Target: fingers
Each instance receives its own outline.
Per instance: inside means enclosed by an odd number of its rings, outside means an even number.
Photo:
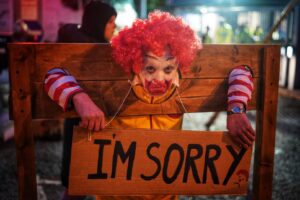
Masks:
[[[88,118],[82,118],[81,122],[79,123],[80,127],[85,128],[87,128],[89,123],[89,122]]]
[[[252,132],[245,128],[238,130],[236,129],[229,131],[229,133],[236,144],[242,147],[247,148],[251,147],[255,139],[254,131]]]
[[[91,131],[98,131],[105,128],[105,118],[104,114],[100,108],[96,105],[86,93],[79,93],[73,96],[73,101],[75,108],[76,111],[81,118],[82,120],[80,124],[80,126],[87,129]]]
[[[104,115],[102,115],[104,116],[100,118],[100,128],[103,129],[105,128],[106,123]]]
[[[255,132],[253,128],[251,127],[253,126],[247,126],[246,128],[248,133],[252,136],[249,136],[253,138],[254,141],[255,139]]]
[[[95,123],[94,127],[94,131],[98,131],[104,128],[101,127],[101,120],[96,120]]]
[[[101,114],[97,117],[96,118],[95,120],[94,131],[98,131],[104,129],[106,124],[105,122],[105,118],[103,113],[99,113]]]
[[[250,148],[255,140],[255,132],[252,127],[245,113],[240,115],[232,115],[228,116],[227,121],[227,127],[229,131],[230,134],[235,142],[239,145],[245,148]]]
[[[245,148],[247,148],[251,146],[253,141],[249,140],[249,139],[244,132],[241,132],[239,135],[239,137],[241,141],[241,145]]]
[[[95,118],[93,118],[89,120],[89,123],[87,128],[89,129],[87,130],[94,131],[94,128],[96,124],[97,123]]]
[[[255,140],[255,132],[251,126],[247,126],[243,128],[243,131],[244,137],[248,142],[248,144],[252,145],[252,144]]]
[[[243,142],[239,137],[232,137],[232,138],[235,142],[237,144],[240,146],[244,147]]]
[[[84,117],[80,123],[80,127],[85,128],[91,131],[97,131],[101,130],[105,128],[105,118],[103,113],[99,113],[99,115],[91,117]]]
[[[255,133],[253,129],[251,128],[252,129],[247,128],[243,128],[243,129],[239,131],[236,138],[240,139],[237,141],[240,146],[241,144],[244,148],[248,148],[252,146],[252,145],[255,140]]]
[[[253,132],[249,131],[251,130],[245,129],[243,131],[244,136],[250,141],[251,141],[251,145],[255,140],[255,134],[253,130]]]

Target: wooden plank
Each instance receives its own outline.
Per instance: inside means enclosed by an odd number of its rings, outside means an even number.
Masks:
[[[255,148],[254,174],[253,191],[253,198],[257,200],[262,200],[260,199],[268,200],[272,200],[272,186],[273,174],[275,141],[276,121],[278,94],[279,68],[280,46],[265,47],[264,55],[264,62],[263,75],[260,83],[263,89],[261,94],[258,97],[258,106],[256,124],[257,135],[256,139]]]
[[[227,79],[185,79],[180,82],[179,93],[183,103],[189,112],[221,111],[226,109],[227,93]],[[80,84],[96,103],[106,114],[108,116],[113,116],[117,111],[121,103],[125,97],[130,87],[127,81],[81,81]],[[183,113],[184,111],[176,92],[173,96],[175,97],[161,104],[146,104],[137,99],[132,91],[124,104],[120,113],[120,116],[153,114],[166,114]],[[32,105],[34,105],[32,109],[33,117],[34,119],[45,118],[59,118],[67,115],[74,116],[75,112],[67,113],[62,113],[62,109],[52,101],[43,90],[43,86],[42,83],[35,83],[32,92]],[[250,110],[255,108],[256,103],[257,79],[254,79],[254,87],[253,98],[249,105]]]
[[[124,73],[120,67],[115,64],[112,58],[111,53],[111,49],[110,45],[106,44],[43,44],[41,45],[35,45],[36,51],[36,66],[33,66],[33,71],[32,75],[35,81],[43,81],[44,77],[48,70],[55,67],[61,67],[65,68],[74,76],[79,80],[109,80],[128,79],[128,75]]]
[[[255,78],[259,76],[259,66],[262,60],[261,53],[263,49],[263,45],[219,45],[215,44],[213,45],[204,45],[202,50],[198,54],[193,63],[191,67],[191,73],[183,74],[183,78],[226,78],[234,67],[245,64],[251,66]]]
[[[54,67],[64,67],[79,80],[112,80],[127,79],[128,75],[123,72],[114,62],[111,56],[111,49],[109,45],[105,44],[24,44],[11,44],[11,46],[17,46],[20,48],[24,48],[27,46],[33,46],[36,50],[36,65],[32,66],[31,77],[34,82],[42,82],[47,71]],[[185,78],[226,78],[233,67],[243,64],[246,64],[252,67],[255,77],[258,77],[259,73],[259,66],[262,60],[260,52],[263,50],[264,45],[204,45],[204,48],[199,53],[191,67],[191,72],[181,75]]]
[[[69,190],[70,194],[79,195],[91,194],[96,195],[128,195],[163,194],[184,194],[194,195],[202,194],[206,195],[219,194],[247,194],[249,170],[252,149],[242,149],[233,144],[228,134],[221,132],[211,132],[163,130],[145,130],[141,129],[129,130],[118,130],[110,129],[92,134],[92,140],[88,142],[86,130],[77,127],[73,135],[72,153],[69,184]]]
[[[32,46],[28,46],[25,48],[19,48],[16,46],[14,47],[10,47],[10,69],[11,91],[12,105],[15,133],[14,137],[15,139],[17,159],[18,179],[19,199],[22,200],[32,199],[33,200],[37,199],[35,164],[34,142],[33,135],[31,131],[31,90],[29,77],[29,73],[30,67],[34,65],[34,49]]]

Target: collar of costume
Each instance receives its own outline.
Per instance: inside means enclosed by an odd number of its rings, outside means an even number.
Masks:
[[[141,81],[138,75],[135,75],[131,83],[133,90],[138,99],[140,99],[142,102],[152,104],[157,104],[162,103],[171,98],[175,91],[176,87],[180,86],[179,85],[179,77],[177,73],[177,80],[175,81],[173,81],[177,84],[172,83],[171,87],[170,87],[164,95],[158,96],[152,96],[145,90]]]

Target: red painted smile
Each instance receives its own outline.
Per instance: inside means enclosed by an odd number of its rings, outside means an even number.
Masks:
[[[146,90],[151,94],[149,95],[158,96],[165,94],[167,90],[168,90],[171,85],[171,80],[169,81],[165,80],[161,81],[155,80],[149,81],[145,80],[145,86]]]

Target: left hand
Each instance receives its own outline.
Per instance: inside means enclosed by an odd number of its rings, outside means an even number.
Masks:
[[[82,92],[78,93],[73,96],[73,101],[75,109],[78,114],[81,118],[80,127],[86,128],[91,131],[97,131],[101,130],[105,128],[105,116],[103,112],[91,99],[86,93]]]
[[[255,140],[255,132],[251,125],[249,120],[246,114],[244,113],[240,113],[242,114],[232,114],[228,116],[227,117],[227,129],[229,130],[229,134],[236,143],[241,146],[245,148],[251,147],[253,143]]]

